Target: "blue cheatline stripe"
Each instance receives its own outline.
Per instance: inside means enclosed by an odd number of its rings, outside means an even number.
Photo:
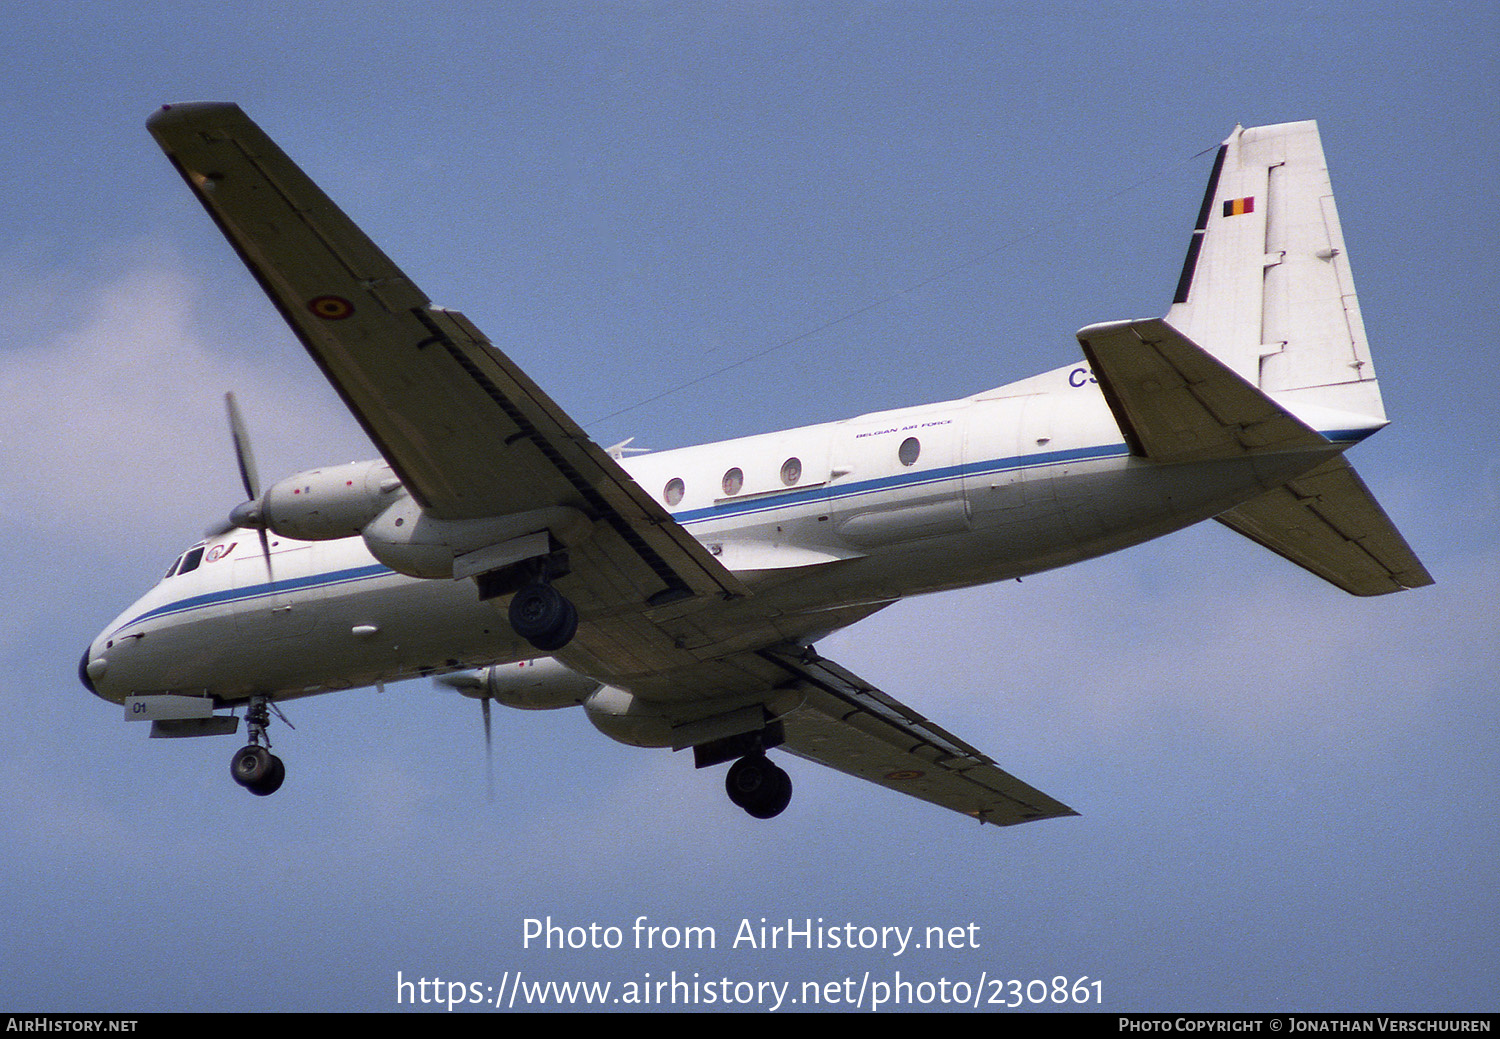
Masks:
[[[1335,443],[1357,443],[1372,435],[1376,430],[1361,428],[1346,430],[1320,431],[1320,435]]]
[[[1120,444],[1038,453],[901,473],[831,487],[827,485],[718,503],[711,506],[672,513],[673,518],[684,525],[715,519],[756,514],[818,501],[834,501],[897,488],[909,488],[959,479],[1047,466],[1071,461],[1104,459],[1128,454],[1127,445]]]
[[[119,631],[130,626],[150,619],[182,613],[205,607],[258,599],[295,590],[317,587],[329,587],[387,576],[394,576],[395,572],[379,564],[375,564],[302,577],[292,578],[192,596],[157,607],[135,617],[115,629]]]
[[[1100,460],[1128,455],[1125,443],[1091,447],[1038,453],[901,473],[847,484],[831,489],[825,485],[725,502],[708,507],[672,513],[673,520],[685,525],[734,516],[744,516],[793,507],[815,501],[834,501],[887,490],[928,485],[956,479],[969,478],[1085,460]],[[144,621],[209,606],[251,600],[306,588],[329,587],[396,574],[380,563],[193,596],[154,608],[115,628],[115,632]],[[1355,443],[1369,436],[1373,430],[1354,429],[1322,432],[1333,443]]]
[[[897,474],[840,485],[831,489],[826,485],[799,490],[749,496],[742,500],[721,502],[705,507],[672,513],[674,519],[684,525],[736,516],[747,516],[819,501],[831,502],[864,494],[900,488],[916,487],[956,479],[971,478],[1085,460],[1101,460],[1129,455],[1128,445],[1123,443],[1037,453]],[[1349,430],[1336,430],[1319,433],[1335,444],[1357,443],[1372,434],[1373,430],[1360,428]]]

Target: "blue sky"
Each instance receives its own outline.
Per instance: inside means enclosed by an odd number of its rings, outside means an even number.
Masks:
[[[222,5],[52,4],[0,14],[4,123],[0,260],[0,515],[10,608],[0,628],[7,753],[0,757],[0,1007],[34,1011],[395,1010],[396,976],[498,984],[501,975],[623,983],[677,973],[745,980],[1056,978],[1100,980],[1105,1010],[1497,1010],[1497,504],[1495,429],[1497,21],[1494,5],[1184,5],[772,3],[456,5],[255,3]],[[440,303],[461,308],[601,441],[667,448],[967,394],[1073,361],[1083,324],[1164,313],[1215,145],[1233,125],[1318,119],[1392,426],[1350,456],[1437,579],[1435,588],[1369,601],[1347,597],[1215,525],[1024,582],[905,602],[819,646],[1083,815],[1000,831],[794,761],[794,804],[770,825],[726,805],[717,773],[599,737],[579,712],[498,712],[494,796],[489,798],[476,704],[421,682],[294,703],[276,741],[290,778],[275,798],[252,800],[227,779],[232,740],[152,741],[78,686],[75,661],[88,639],[239,498],[221,394],[237,390],[265,478],[371,454],[355,426],[143,130],[154,106],[178,100],[236,100]],[[896,958],[877,951],[726,949],[741,919],[906,927],[975,925],[980,947]],[[660,924],[717,928],[713,952],[523,948],[525,919],[628,927],[640,915]]]

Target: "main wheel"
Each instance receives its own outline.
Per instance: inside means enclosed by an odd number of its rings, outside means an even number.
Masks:
[[[780,814],[788,807],[792,794],[792,783],[789,775],[777,766],[771,764],[772,778],[754,804],[745,806],[747,813],[757,819],[770,819]]]
[[[763,753],[755,753],[740,759],[731,767],[725,779],[726,791],[731,801],[755,818],[769,819],[779,814],[788,806],[792,793],[792,784],[788,774],[767,759]]]
[[[521,588],[512,598],[508,613],[510,623],[514,631],[536,648],[546,651],[554,651],[563,647],[573,638],[578,626],[577,607],[549,584],[532,584]]]

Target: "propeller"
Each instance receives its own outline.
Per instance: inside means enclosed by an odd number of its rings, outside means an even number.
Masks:
[[[240,527],[257,530],[269,580],[274,580],[266,525],[262,516],[260,483],[247,429],[241,415],[233,391],[224,394],[229,424],[242,484],[247,500],[234,508],[229,516],[229,528]]]
[[[491,721],[491,697],[481,697],[481,704],[486,751],[487,800],[493,801],[493,751]]]
[[[487,799],[493,802],[493,746],[491,713],[493,697],[489,695],[485,676],[487,670],[467,670],[438,675],[433,677],[434,683],[454,689],[463,695],[480,700],[486,752]]]

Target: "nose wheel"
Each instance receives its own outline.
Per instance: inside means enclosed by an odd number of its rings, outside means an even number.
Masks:
[[[789,804],[792,793],[792,783],[788,774],[769,760],[763,752],[756,752],[741,758],[732,765],[726,777],[726,790],[731,801],[754,818],[769,819],[779,815]]]
[[[230,771],[234,781],[257,796],[268,796],[280,788],[286,776],[285,766],[279,757],[271,753],[267,730],[269,723],[268,701],[263,697],[253,697],[246,714],[250,743],[235,753],[231,760]]]
[[[257,796],[267,796],[280,788],[285,777],[285,768],[282,760],[264,747],[256,745],[248,745],[236,752],[231,761],[231,774],[235,781]]]

